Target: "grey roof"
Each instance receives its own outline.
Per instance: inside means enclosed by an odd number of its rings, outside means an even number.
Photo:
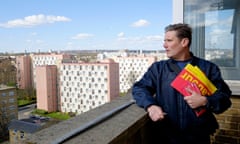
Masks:
[[[10,129],[8,130],[15,130],[22,131],[28,133],[33,133],[37,131],[41,128],[41,125],[39,124],[29,122],[18,120],[12,120],[8,128]]]

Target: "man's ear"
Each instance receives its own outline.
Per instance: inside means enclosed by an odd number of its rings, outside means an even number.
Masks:
[[[181,41],[181,43],[183,47],[187,47],[189,43],[189,39],[187,38],[183,38]]]

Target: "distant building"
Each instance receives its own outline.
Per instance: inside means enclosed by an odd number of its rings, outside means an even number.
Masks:
[[[55,65],[46,65],[44,66],[40,66],[36,67],[36,84],[37,102],[37,108],[40,109],[45,110],[49,112],[54,112],[58,110],[57,105],[57,83],[57,66]]]
[[[119,57],[115,57],[114,59],[118,64],[119,62],[119,70],[120,88],[120,92],[127,92],[132,86],[135,81],[140,79],[147,70],[150,65],[157,60],[157,58],[153,56],[146,56],[142,55],[138,56],[131,56]]]
[[[76,61],[70,55],[62,54],[37,54],[31,55],[32,67],[32,73],[34,85],[37,93],[37,108],[52,112],[58,110],[64,112],[72,112],[78,114],[85,112],[93,108],[95,108],[107,102],[111,101],[114,97],[119,96],[119,92],[127,92],[132,87],[133,83],[141,77],[147,70],[150,65],[157,60],[157,56],[153,56],[142,53],[129,54],[124,51],[119,53],[111,59],[106,59],[99,62],[88,63]],[[25,62],[19,60],[20,64]]]
[[[0,84],[6,84],[4,85],[11,84],[15,84],[16,82],[16,73],[15,62],[15,58],[11,57],[7,56],[9,57],[0,57]]]
[[[25,89],[32,88],[33,84],[32,86],[32,70],[31,66],[32,68],[31,57],[28,55],[24,55],[20,56],[17,56],[16,59],[16,65],[17,71],[16,75],[17,79],[17,85],[19,89]]]
[[[48,53],[44,54],[33,54],[31,55],[32,63],[32,69],[33,85],[35,89],[36,87],[36,71],[35,71],[37,66],[50,65],[56,65],[58,67],[60,63],[64,60],[71,60],[73,56],[66,54],[59,53],[61,54],[55,53]]]
[[[17,144],[24,143],[24,142],[27,138],[31,137],[32,134],[37,131],[40,130],[41,126],[40,124],[34,123],[23,121],[18,120],[15,120],[11,121],[9,128],[9,139],[11,144]]]
[[[153,62],[161,60],[167,59],[167,57],[165,53],[165,51],[147,51],[143,52],[142,50],[131,52],[130,52],[126,50],[121,50],[123,51],[113,52],[106,52],[98,54],[98,60],[106,59],[109,58],[113,59],[115,62],[119,63],[119,70],[120,88],[120,92],[123,93],[127,92],[132,86],[135,81],[140,79],[147,70],[148,68]]]
[[[113,60],[107,60],[97,63],[62,63],[60,67],[60,80],[59,82],[61,111],[64,112],[72,112],[78,114],[80,114],[94,108],[111,101],[115,97],[119,96],[119,64],[114,62]]]
[[[16,61],[17,75],[16,73],[18,88],[23,89],[32,88],[36,88],[36,71],[35,71],[37,66],[50,65],[54,65],[58,66],[63,60],[71,60],[72,58],[72,56],[67,54],[49,53],[43,53],[39,54],[34,54],[18,56],[16,57]]]
[[[116,57],[121,56],[125,57],[129,55],[129,52],[126,50],[119,50],[121,51],[111,52],[105,52],[97,54],[97,59],[99,60],[103,60],[104,59]]]
[[[3,127],[0,127],[0,134],[8,133],[7,132],[7,127],[11,120],[16,119],[18,119],[18,110],[17,101],[16,88],[0,85],[0,122]]]
[[[168,58],[165,51],[161,50],[163,51],[157,51],[156,53],[152,53],[149,55],[157,57],[157,61],[164,60],[168,59]]]

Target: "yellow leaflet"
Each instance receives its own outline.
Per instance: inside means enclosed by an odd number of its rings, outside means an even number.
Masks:
[[[190,65],[192,64],[187,64],[185,68],[183,69],[185,69],[193,75],[202,82],[211,93],[214,93],[217,89],[212,83],[206,76],[199,67],[195,66]]]

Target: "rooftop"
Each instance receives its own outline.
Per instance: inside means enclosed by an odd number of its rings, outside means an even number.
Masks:
[[[15,120],[11,121],[9,128],[10,129],[14,130],[17,129],[15,130],[22,131],[28,133],[33,133],[40,129],[41,127],[41,125],[39,124],[27,122],[18,120]]]

